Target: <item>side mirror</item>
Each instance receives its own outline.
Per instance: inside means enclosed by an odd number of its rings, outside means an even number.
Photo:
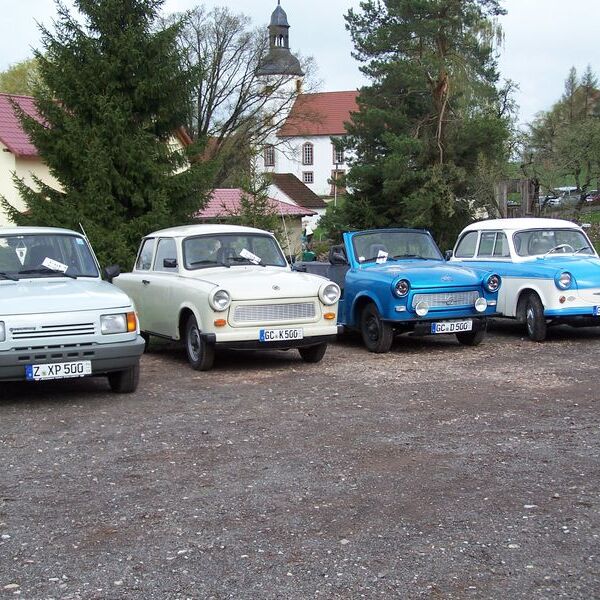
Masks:
[[[331,253],[330,259],[330,263],[333,265],[344,265],[348,264],[348,262],[344,254],[343,253],[335,251]]]
[[[103,273],[103,278],[110,283],[112,283],[113,279],[120,275],[121,271],[119,265],[111,265],[104,268]]]
[[[163,267],[166,268],[176,268],[177,266],[177,260],[175,259],[169,259],[165,258],[163,261]]]
[[[452,258],[453,254],[453,250],[446,250],[444,254],[444,257],[446,261],[448,261]]]

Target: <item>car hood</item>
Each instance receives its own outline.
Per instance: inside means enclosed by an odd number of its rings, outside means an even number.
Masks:
[[[563,256],[550,256],[540,258],[524,264],[531,265],[538,268],[542,266],[553,276],[562,271],[567,271],[573,275],[578,287],[588,288],[595,287],[600,287],[600,259],[596,257],[584,257],[579,255]]]
[[[216,268],[199,272],[193,278],[224,288],[230,293],[233,301],[240,301],[264,298],[287,298],[316,296],[321,285],[328,280],[316,275],[298,272],[293,272],[285,268],[245,265],[228,268]]]
[[[362,265],[361,269],[379,277],[385,277],[392,281],[398,278],[406,278],[410,282],[412,289],[419,288],[457,287],[479,285],[482,281],[482,274],[471,268],[452,264],[444,261],[429,260],[404,260],[400,261]]]
[[[126,294],[111,284],[100,280],[68,279],[22,279],[18,281],[0,280],[0,315],[4,316],[42,313],[71,312],[127,308],[131,306],[131,301]]]

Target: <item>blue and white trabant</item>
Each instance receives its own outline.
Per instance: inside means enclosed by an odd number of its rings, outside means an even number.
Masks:
[[[528,335],[533,341],[543,341],[546,337],[548,325],[569,324],[575,326],[600,326],[600,260],[591,242],[581,227],[569,221],[543,218],[515,218],[482,221],[468,226],[461,232],[450,259],[454,263],[494,270],[502,277],[503,281],[498,300],[498,311],[502,316],[516,319],[525,324]]]
[[[295,268],[323,275],[337,283],[343,291],[339,304],[338,321],[344,328],[360,330],[365,346],[372,352],[382,353],[390,350],[395,333],[412,332],[416,335],[454,334],[463,345],[478,345],[484,337],[486,329],[486,318],[496,313],[497,294],[502,279],[492,270],[447,264],[428,230],[396,228],[343,233],[343,245],[331,247],[327,263],[307,262],[298,264]]]

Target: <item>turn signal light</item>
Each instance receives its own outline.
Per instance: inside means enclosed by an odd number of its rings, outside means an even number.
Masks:
[[[331,312],[327,312],[329,313],[324,313],[324,315],[323,315],[326,320],[334,320],[336,317],[335,313]]]
[[[222,327],[226,325],[227,323],[228,322],[224,319],[215,319],[214,321],[214,325],[217,327]]]
[[[137,329],[137,320],[135,312],[131,312],[127,313],[127,331],[130,332],[135,332]]]

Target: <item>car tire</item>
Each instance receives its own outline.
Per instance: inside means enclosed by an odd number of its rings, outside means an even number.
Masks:
[[[135,365],[124,370],[113,372],[108,374],[108,379],[111,390],[116,393],[133,393],[137,388],[139,380],[139,365]]]
[[[547,325],[544,313],[543,305],[539,297],[536,293],[530,293],[525,303],[525,324],[528,336],[533,341],[540,342],[546,340],[547,330]]]
[[[382,320],[375,304],[369,303],[363,310],[361,316],[361,332],[364,344],[369,351],[376,353],[387,353],[391,348],[394,337],[394,332],[392,326],[388,323]]]
[[[190,365],[194,370],[203,371],[210,370],[214,362],[214,346],[210,345],[202,338],[201,333],[194,315],[190,315],[186,323],[184,340],[187,357]]]
[[[327,342],[312,346],[298,348],[299,353],[303,361],[309,363],[316,363],[320,362],[323,358],[326,352],[327,348]]]
[[[144,352],[145,354],[148,350],[148,348],[150,340],[150,334],[149,334],[145,332],[141,332],[140,334],[144,341]]]
[[[457,339],[460,344],[470,346],[478,346],[482,342],[484,338],[486,333],[485,327],[477,331],[473,331],[459,332],[455,334]]]

